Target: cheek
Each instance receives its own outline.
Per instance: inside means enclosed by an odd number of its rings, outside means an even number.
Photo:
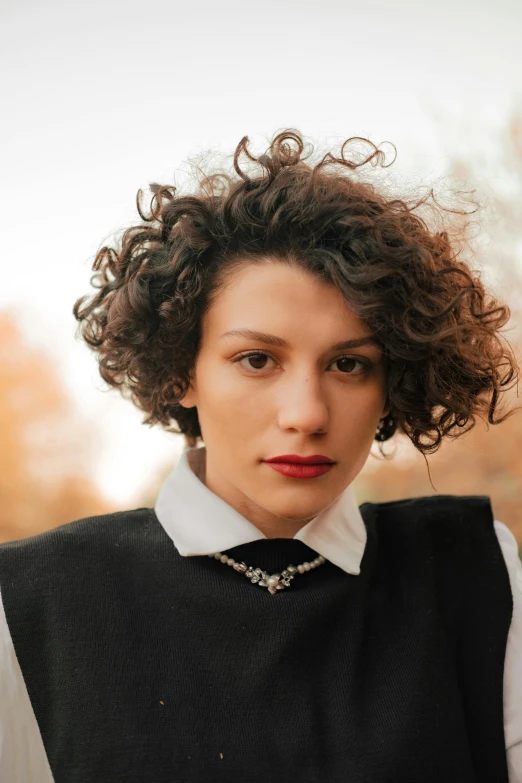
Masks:
[[[254,388],[234,376],[234,370],[219,363],[210,365],[200,375],[198,379],[198,408],[200,420],[206,420],[213,429],[226,430],[230,432],[240,428],[245,429],[257,416],[263,408],[263,395],[256,395]]]
[[[374,383],[364,383],[360,385],[354,385],[350,388],[343,390],[336,399],[336,408],[338,414],[347,418],[363,428],[376,419],[380,417],[384,403],[384,394],[381,383],[376,382]]]
[[[203,394],[204,403],[215,410],[225,409],[229,410],[233,406],[243,407],[251,396],[251,392],[242,384],[237,382],[230,370],[218,366],[210,369],[205,378],[201,387]]]
[[[243,376],[233,363],[224,360],[211,363],[201,377],[201,388],[206,402],[216,409],[224,407],[232,409],[231,414],[236,409],[238,414],[242,412],[248,414],[257,407],[268,401],[270,394],[263,385],[254,379]]]

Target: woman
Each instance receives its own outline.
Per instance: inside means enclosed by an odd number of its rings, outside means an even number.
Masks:
[[[147,413],[144,422],[184,434],[188,446],[162,488],[154,506],[83,519],[0,548],[0,582],[4,612],[2,643],[3,712],[2,781],[57,783],[269,782],[284,780],[343,782],[522,781],[522,579],[515,538],[493,515],[489,497],[437,495],[357,506],[352,487],[375,441],[383,444],[400,429],[423,455],[467,431],[482,412],[493,425],[500,396],[519,377],[515,357],[499,336],[510,309],[493,301],[445,233],[431,230],[406,202],[386,195],[361,179],[357,167],[383,159],[377,147],[356,164],[341,153],[310,167],[298,131],[277,134],[267,154],[255,159],[243,138],[234,154],[235,177],[217,173],[202,180],[196,194],[176,195],[176,188],[153,186],[152,213],[139,225],[128,228],[117,248],[102,247],[94,262],[96,295],[79,299],[73,308],[84,339],[98,354],[101,376]],[[249,174],[239,165],[242,153],[259,168]]]

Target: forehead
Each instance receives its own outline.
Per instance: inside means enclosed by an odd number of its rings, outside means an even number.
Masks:
[[[229,274],[217,292],[212,305],[208,311],[207,324],[230,329],[238,327],[236,322],[241,321],[240,325],[255,329],[266,328],[267,324],[277,323],[283,326],[298,320],[302,327],[312,325],[316,330],[320,324],[322,330],[345,328],[357,329],[361,332],[369,331],[363,321],[351,311],[341,292],[335,285],[326,283],[302,267],[273,261],[265,261],[244,264]]]

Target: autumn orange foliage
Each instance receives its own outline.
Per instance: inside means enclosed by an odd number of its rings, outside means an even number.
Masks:
[[[90,459],[92,455],[90,433],[92,426],[80,418],[78,412],[73,410],[51,359],[27,344],[14,317],[9,312],[0,312],[0,429],[2,441],[0,452],[0,541],[22,538],[73,520],[106,511],[108,507],[96,488],[91,476]]]

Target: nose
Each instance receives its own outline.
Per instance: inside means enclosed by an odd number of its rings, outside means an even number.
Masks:
[[[329,406],[323,389],[319,380],[308,375],[303,379],[295,379],[284,387],[281,391],[281,396],[279,400],[279,427],[284,430],[296,430],[308,434],[327,430],[329,422]]]

